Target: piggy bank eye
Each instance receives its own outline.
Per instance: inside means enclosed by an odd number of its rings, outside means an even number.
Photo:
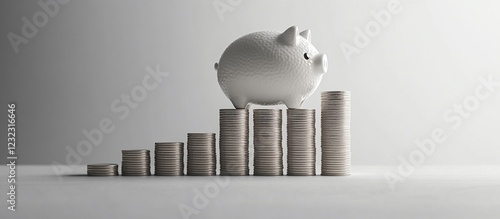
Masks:
[[[310,55],[308,53],[304,53],[304,57],[307,61],[308,60],[310,59]]]

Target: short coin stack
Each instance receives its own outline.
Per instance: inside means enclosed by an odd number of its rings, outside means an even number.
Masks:
[[[333,176],[343,176],[351,174],[351,159],[350,144],[351,140],[350,129],[350,124],[351,110],[350,106],[351,96],[349,91],[330,91],[321,93],[321,130],[322,134],[321,138],[322,156],[322,175]]]
[[[282,139],[282,109],[255,109],[254,112],[254,175],[267,176],[274,176],[283,175],[283,162]]]
[[[240,176],[249,175],[249,113],[247,109],[220,109],[219,115],[220,119],[219,145],[220,149],[220,175]]]
[[[304,176],[309,176],[316,175],[315,162],[316,164],[316,153],[315,138],[316,134],[315,123],[315,109],[288,109],[287,114],[287,175]]]
[[[145,149],[139,149],[135,150],[122,150],[122,175],[127,176],[147,176],[151,175],[150,168],[150,161],[151,163],[150,155],[150,151]]]
[[[188,151],[187,158],[187,175],[202,176],[212,175],[216,175],[216,146],[215,142],[216,140],[215,133],[188,133],[187,150]]]
[[[103,163],[101,164],[91,164],[87,165],[87,172],[88,176],[115,176],[119,175],[118,172],[118,166],[117,164],[113,164]]]
[[[155,175],[162,176],[179,176],[184,175],[184,143],[180,142],[156,142],[155,145]]]

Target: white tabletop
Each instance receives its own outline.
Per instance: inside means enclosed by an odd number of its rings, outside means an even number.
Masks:
[[[348,177],[328,177],[324,176],[304,177],[283,176],[279,177],[260,177],[256,176],[238,177],[194,177],[190,176],[174,177],[160,177],[156,176],[142,177],[87,177],[84,165],[75,169],[74,174],[61,177],[59,182],[50,166],[18,166],[17,212],[9,212],[4,204],[0,212],[1,218],[66,218],[70,219],[105,218],[183,218],[179,208],[195,213],[188,218],[239,218],[379,218],[500,218],[500,166],[466,167],[421,167],[403,183],[397,184],[395,191],[391,190],[383,175],[387,170],[396,171],[395,167],[353,167],[353,175]],[[7,180],[0,180],[1,191],[7,191]],[[7,178],[7,167],[0,167],[0,175]],[[7,200],[7,195],[3,192],[2,198]],[[201,195],[195,195],[196,191],[200,191]],[[203,190],[208,187],[208,194]]]

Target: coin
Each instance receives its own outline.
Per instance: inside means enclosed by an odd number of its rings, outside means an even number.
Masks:
[[[287,175],[306,176],[316,175],[315,165],[316,161],[316,153],[315,138],[316,134],[315,121],[315,109],[288,109],[287,112]]]
[[[351,175],[351,155],[350,151],[351,141],[350,129],[351,103],[350,105],[351,95],[349,91],[329,91],[321,93],[321,162],[322,164],[321,169],[322,175],[337,176]]]
[[[216,175],[216,147],[215,142],[216,140],[215,133],[188,133],[187,138],[187,175],[205,176],[212,175]]]
[[[219,109],[219,124],[220,128],[219,133],[220,163],[220,175],[240,176],[249,175],[249,113],[247,109]]]
[[[184,175],[184,142],[156,142],[155,145],[155,175],[160,176],[179,176]]]
[[[150,164],[151,160],[150,155],[150,151],[146,149],[128,149],[126,150],[122,150],[122,175],[127,176],[146,176],[151,175],[150,170]]]
[[[254,109],[253,113],[254,117],[253,119],[254,123],[254,175],[269,176],[274,176],[283,175],[283,160],[282,137],[282,109]]]
[[[91,164],[87,165],[87,175],[92,176],[115,176],[119,175],[118,172],[118,166],[117,164],[109,163],[101,163],[99,164]]]

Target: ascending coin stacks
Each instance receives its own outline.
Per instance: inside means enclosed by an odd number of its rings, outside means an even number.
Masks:
[[[321,93],[321,175],[332,176],[343,176],[351,174],[351,138],[350,129],[351,107],[351,96],[349,91],[329,91]],[[249,175],[249,113],[248,109],[219,109],[219,119],[220,175],[243,176]],[[282,109],[253,109],[254,176],[278,176],[283,175],[282,119]],[[316,175],[316,166],[315,121],[316,113],[314,109],[287,109],[287,174],[297,176],[309,176]],[[216,175],[216,133],[187,133],[187,175],[202,176]],[[155,175],[162,176],[179,176],[184,175],[184,142],[156,142],[155,147]],[[145,149],[137,150],[122,150],[122,176],[150,176],[150,151]],[[91,164],[87,166],[88,176],[113,176],[118,175],[118,164]]]

